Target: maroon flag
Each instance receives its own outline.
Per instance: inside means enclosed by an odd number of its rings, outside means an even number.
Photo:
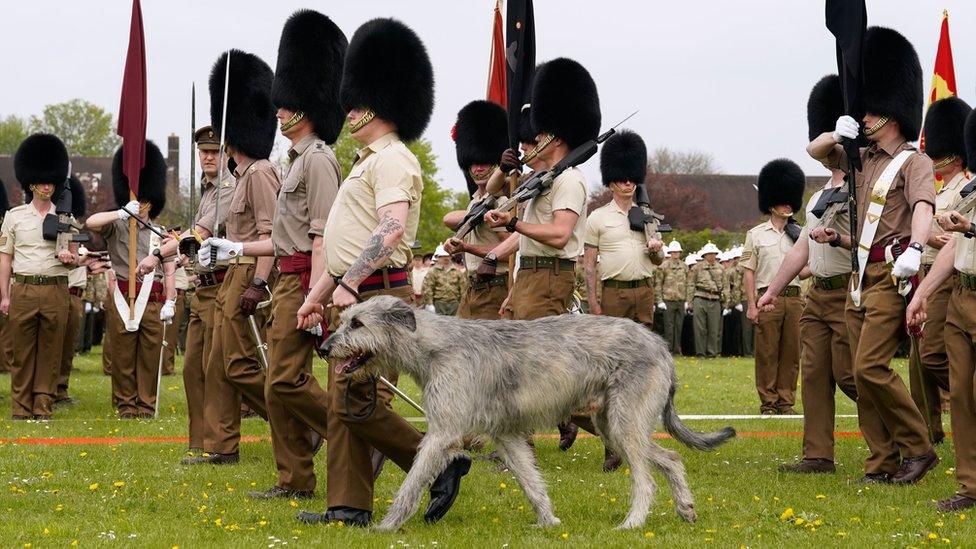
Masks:
[[[138,195],[140,172],[145,163],[145,141],[147,122],[147,96],[145,46],[140,0],[133,0],[128,49],[123,78],[117,132],[123,139],[122,169],[128,180],[130,189],[134,196]]]

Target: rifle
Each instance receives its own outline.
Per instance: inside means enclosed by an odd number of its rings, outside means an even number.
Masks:
[[[655,212],[651,209],[648,195],[643,184],[637,184],[634,199],[636,205],[632,207],[628,213],[628,220],[632,230],[643,231],[647,240],[661,239],[662,233],[671,232],[672,228],[667,224],[663,224],[664,216]],[[660,253],[653,253],[648,250],[648,254],[652,256],[652,262],[658,265],[664,256]]]
[[[86,234],[78,234],[84,227],[75,220],[72,215],[72,196],[68,178],[63,183],[64,188],[58,201],[55,205],[55,213],[48,213],[42,223],[42,235],[44,239],[56,241],[56,251],[60,252],[68,249],[72,243],[90,242],[90,236]]]
[[[833,224],[836,215],[844,211],[844,207],[847,206],[849,198],[849,192],[842,187],[833,187],[824,191],[821,195],[817,203],[810,212],[819,219],[814,228],[827,227]]]

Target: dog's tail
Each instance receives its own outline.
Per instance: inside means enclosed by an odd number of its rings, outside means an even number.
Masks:
[[[674,407],[674,397],[678,383],[673,379],[669,392],[668,398],[664,408],[662,420],[665,428],[669,434],[687,446],[704,451],[710,451],[714,449],[736,435],[734,428],[729,426],[715,432],[707,433],[699,433],[688,428],[680,419]]]

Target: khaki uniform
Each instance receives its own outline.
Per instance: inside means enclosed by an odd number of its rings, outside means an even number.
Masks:
[[[421,305],[423,302],[423,282],[429,270],[429,267],[425,267],[420,269],[415,268],[411,270],[410,277],[411,284],[413,291],[413,301],[414,305]]]
[[[799,370],[799,323],[803,308],[798,279],[794,278],[780,295],[773,311],[760,311],[755,331],[755,369],[756,385],[762,411],[789,412],[795,403],[796,382]],[[769,220],[747,231],[741,262],[744,268],[754,271],[757,300],[765,292],[793,244],[786,232],[776,229]]]
[[[370,278],[380,278],[379,288],[371,291],[365,283],[360,285],[360,295],[365,299],[378,295],[392,295],[410,303],[413,291],[404,275],[402,282],[392,282],[397,273],[406,274],[403,270],[411,259],[409,244],[415,241],[419,220],[423,181],[419,161],[392,131],[359,150],[349,174],[342,183],[326,223],[325,242],[328,275],[342,277],[362,253],[372,233],[379,225],[376,208],[400,202],[409,204],[404,236],[388,262],[388,268]],[[393,393],[370,377],[364,379],[355,374],[337,374],[329,367],[328,381],[329,385],[327,508],[344,506],[369,511],[373,509],[373,470],[371,455],[373,447],[406,471],[411,467],[422,436],[421,432],[392,410]],[[333,308],[332,326],[338,325],[338,312]],[[396,375],[388,380],[397,383]]]
[[[158,267],[153,278],[153,288],[137,330],[132,332],[127,331],[114,300],[110,295],[106,314],[112,318],[110,325],[111,336],[105,351],[111,356],[112,400],[119,414],[151,415],[155,412],[156,400],[156,385],[162,341],[162,322],[159,317],[160,309],[166,298],[163,280],[162,267]],[[128,259],[129,221],[118,220],[101,228],[99,232],[106,242],[118,288],[128,303],[127,289],[129,269]],[[148,256],[160,243],[159,237],[140,225],[137,234],[136,257],[138,261]],[[136,295],[143,284],[136,282]]]
[[[205,377],[209,367],[213,336],[215,303],[221,280],[226,273],[226,265],[217,265],[216,270],[197,264],[193,267],[197,277],[193,292],[186,294],[190,310],[183,368],[183,377],[188,413],[189,448],[200,449],[204,448],[205,428],[204,414],[205,402]],[[201,181],[202,193],[193,226],[203,228],[212,233],[214,228],[214,207],[219,195],[220,226],[224,226],[236,184],[229,172],[225,172],[225,177],[218,190],[214,181],[204,175]]]
[[[452,267],[442,267],[435,264],[428,272],[424,280],[422,293],[423,293],[423,305],[433,305],[438,314],[450,316],[456,315],[462,297],[465,293],[465,275],[459,270]]]
[[[174,316],[170,324],[166,328],[166,337],[167,345],[164,350],[163,375],[173,375],[175,372],[175,359],[177,354],[179,343],[180,322],[182,321],[186,305],[186,293],[189,288],[189,281],[187,273],[183,267],[178,267],[175,272],[174,276],[175,287],[177,292],[174,310]]]
[[[11,341],[11,401],[13,419],[24,419],[33,417],[50,418],[55,396],[65,329],[68,318],[67,282],[68,268],[57,259],[56,242],[43,239],[42,231],[43,216],[29,203],[9,210],[0,227],[0,253],[12,256],[12,277],[8,295],[10,303],[4,337]]]
[[[664,313],[664,338],[668,343],[672,353],[676,355],[682,354],[681,344],[684,319],[686,313],[685,306],[688,293],[687,289],[689,274],[689,269],[683,260],[667,257],[655,271],[655,278],[654,295],[666,305]]]
[[[654,299],[654,266],[647,251],[647,241],[645,233],[632,230],[627,215],[612,198],[609,203],[591,212],[586,221],[585,245],[599,250],[600,259],[599,272],[603,287],[600,303],[604,315],[629,318],[651,328],[653,323]]]
[[[69,312],[65,329],[64,343],[62,348],[55,402],[69,399],[68,389],[70,374],[73,367],[73,361],[78,333],[82,326],[82,321],[84,310],[82,295],[87,284],[87,267],[78,267],[71,270],[68,275],[69,305]]]
[[[727,285],[724,270],[719,262],[711,263],[703,259],[690,269],[690,277],[686,290],[686,301],[692,304],[695,347],[695,354],[699,356],[713,357],[718,356],[720,350],[722,318],[722,303],[727,300]]]
[[[457,315],[461,318],[484,319],[490,320],[499,318],[498,312],[508,293],[508,276],[509,266],[507,261],[498,262],[495,276],[487,282],[479,282],[474,275],[480,262],[481,258],[473,254],[466,253],[464,257],[466,269],[470,273],[465,290],[462,296]],[[464,243],[472,245],[493,247],[502,241],[497,230],[490,228],[487,224],[481,223],[464,237]],[[476,192],[465,211],[469,211],[474,204],[482,199],[483,195]],[[498,200],[504,200],[504,196]]]
[[[210,359],[205,377],[205,398],[204,419],[206,423],[204,451],[209,453],[234,454],[239,450],[241,401],[266,420],[267,412],[264,395],[265,387],[265,375],[260,364],[256,345],[247,318],[240,313],[240,298],[255,276],[255,261],[251,258],[239,258],[230,265],[217,293],[214,314],[214,331]],[[238,242],[254,241],[271,234],[276,198],[280,185],[277,172],[269,160],[261,159],[238,165],[234,174],[237,181],[225,224],[227,239]],[[264,326],[268,316],[266,309],[253,314],[259,328]],[[269,287],[273,287],[274,275],[273,269],[268,279]]]
[[[959,275],[955,276],[954,287],[950,298],[944,336],[949,360],[951,389],[950,396],[951,424],[953,433],[956,464],[956,478],[960,486],[958,493],[976,499],[976,239],[968,239],[956,232],[954,266]],[[969,218],[972,222],[976,217],[971,211]]]
[[[744,289],[744,267],[735,262],[727,264],[725,271],[728,287],[728,295],[723,307],[729,311],[728,315],[723,316],[723,344],[722,353],[726,356],[749,356],[753,354],[753,341],[754,335],[751,324],[745,314],[747,304]],[[743,333],[746,329],[748,333],[749,345],[744,345],[745,336]],[[735,308],[740,307],[742,312]]]
[[[818,243],[809,238],[810,231],[815,228],[818,220],[812,212],[823,191],[819,191],[810,198],[806,210],[807,223],[799,238],[809,245],[808,265],[813,276],[800,321],[801,352],[801,392],[804,409],[803,458],[834,460],[835,389],[839,387],[853,401],[857,402],[857,392],[853,374],[851,349],[844,313],[850,275],[850,252],[842,248]],[[843,235],[849,235],[849,216],[845,213],[836,216],[833,228]]]
[[[295,319],[311,284],[311,257],[314,237],[321,237],[338,189],[340,169],[332,149],[323,141],[313,134],[295,143],[288,153],[292,163],[279,192],[272,234],[272,242],[282,263],[272,302],[272,324],[268,332],[269,358],[265,396],[278,475],[277,486],[292,490],[314,490],[316,485],[313,460],[312,430],[326,437],[329,411],[328,395],[311,372],[315,338],[309,332],[295,329]]]
[[[7,316],[0,314],[0,373],[5,373],[10,371],[12,360],[12,346],[9,338],[6,334]],[[3,216],[7,212],[0,212],[0,224],[2,224]]]
[[[906,304],[891,278],[891,266],[877,260],[861,266],[864,273],[861,289],[861,304],[857,307],[849,297],[845,313],[854,356],[854,372],[858,398],[858,412],[861,429],[870,451],[865,467],[867,473],[894,473],[899,469],[902,458],[922,456],[932,449],[923,418],[899,375],[892,369],[890,363],[899,345],[899,332],[902,328]],[[879,249],[898,237],[906,247],[910,240],[912,210],[920,202],[935,203],[934,175],[931,158],[919,153],[911,156],[900,169],[889,190],[872,246]],[[900,151],[915,149],[900,139],[891,143],[873,145],[860,149],[863,169],[856,174],[858,217],[862,231],[873,187],[883,170]],[[837,145],[822,162],[830,169],[848,169],[847,160],[842,148]]]

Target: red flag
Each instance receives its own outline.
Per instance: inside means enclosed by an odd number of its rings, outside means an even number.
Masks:
[[[934,66],[934,71],[928,101],[928,105],[940,99],[957,95],[957,90],[952,53],[949,34],[948,17],[948,12],[944,9],[938,46]],[[924,131],[920,137],[920,150],[924,151]]]
[[[145,163],[145,141],[147,122],[147,96],[145,46],[140,0],[133,0],[128,49],[123,77],[117,133],[123,140],[123,156],[122,169],[128,180],[130,189],[133,195],[138,195],[140,171]]]
[[[507,95],[506,72],[503,20],[501,12],[501,0],[497,0],[494,11],[491,56],[489,70],[487,92],[486,96],[487,100],[494,102],[507,109]]]

